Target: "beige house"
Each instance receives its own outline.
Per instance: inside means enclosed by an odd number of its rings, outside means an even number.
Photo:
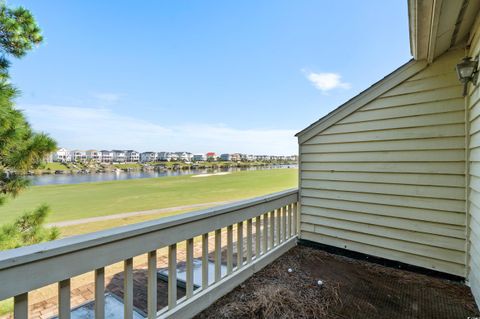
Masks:
[[[465,56],[477,59],[480,50],[479,1],[420,1],[410,0],[409,4],[410,42],[413,59],[341,106],[297,134],[299,143],[300,163],[299,175],[301,212],[300,238],[306,240],[402,262],[466,278],[476,297],[480,301],[480,148],[480,113],[478,84],[468,83],[468,96],[462,97],[463,87],[458,78],[455,69]]]
[[[91,161],[100,162],[101,160],[101,152],[100,152],[96,150],[87,150],[86,152],[86,156],[88,160],[93,160]]]

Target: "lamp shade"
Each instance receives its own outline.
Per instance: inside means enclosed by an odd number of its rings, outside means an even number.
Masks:
[[[457,74],[459,79],[462,83],[465,83],[471,80],[472,80],[474,74],[476,70],[478,62],[474,60],[472,61],[470,57],[465,57],[460,63],[456,65]]]

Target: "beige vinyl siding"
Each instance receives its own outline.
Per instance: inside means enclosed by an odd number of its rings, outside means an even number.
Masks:
[[[480,303],[480,89],[477,84],[477,87],[470,86],[469,96],[467,99],[468,108],[469,150],[469,189],[468,193],[469,203],[469,243],[468,248],[469,254],[468,258],[469,264],[469,269],[468,280],[474,295],[478,303]],[[469,52],[469,56],[476,56],[480,51],[480,30],[477,28],[471,48],[471,52]]]
[[[465,105],[461,87],[454,71],[455,64],[464,56],[462,50],[447,53],[425,68],[342,119],[301,143],[300,154],[301,238],[461,276],[466,276],[465,235],[466,208],[465,201]]]

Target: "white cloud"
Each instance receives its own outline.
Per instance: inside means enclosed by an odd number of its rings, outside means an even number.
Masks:
[[[306,70],[302,70],[302,71],[310,82],[318,89],[325,93],[333,89],[339,88],[348,89],[351,87],[349,83],[343,82],[341,80],[341,75],[337,73],[317,73]]]
[[[91,148],[98,149],[123,149],[132,148],[141,151],[146,151],[150,150],[159,151],[163,150],[201,152],[213,151],[218,152],[238,152],[247,153],[288,155],[297,153],[296,130],[290,129],[251,129],[233,128],[221,124],[191,123],[179,125],[162,125],[149,121],[119,114],[105,108],[88,108],[73,106],[35,105],[23,105],[21,107],[36,130],[47,132],[58,141],[61,147],[85,149]]]
[[[121,98],[121,94],[105,92],[101,93],[96,93],[92,94],[93,97],[97,99],[101,102],[105,103],[112,104],[116,102]]]

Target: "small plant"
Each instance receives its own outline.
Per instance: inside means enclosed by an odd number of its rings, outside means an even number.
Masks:
[[[42,205],[33,211],[24,213],[23,215],[19,217],[12,223],[1,226],[0,231],[0,250],[6,250],[52,240],[59,238],[60,234],[59,229],[55,227],[49,228],[44,226],[45,220],[50,210],[47,205]]]

